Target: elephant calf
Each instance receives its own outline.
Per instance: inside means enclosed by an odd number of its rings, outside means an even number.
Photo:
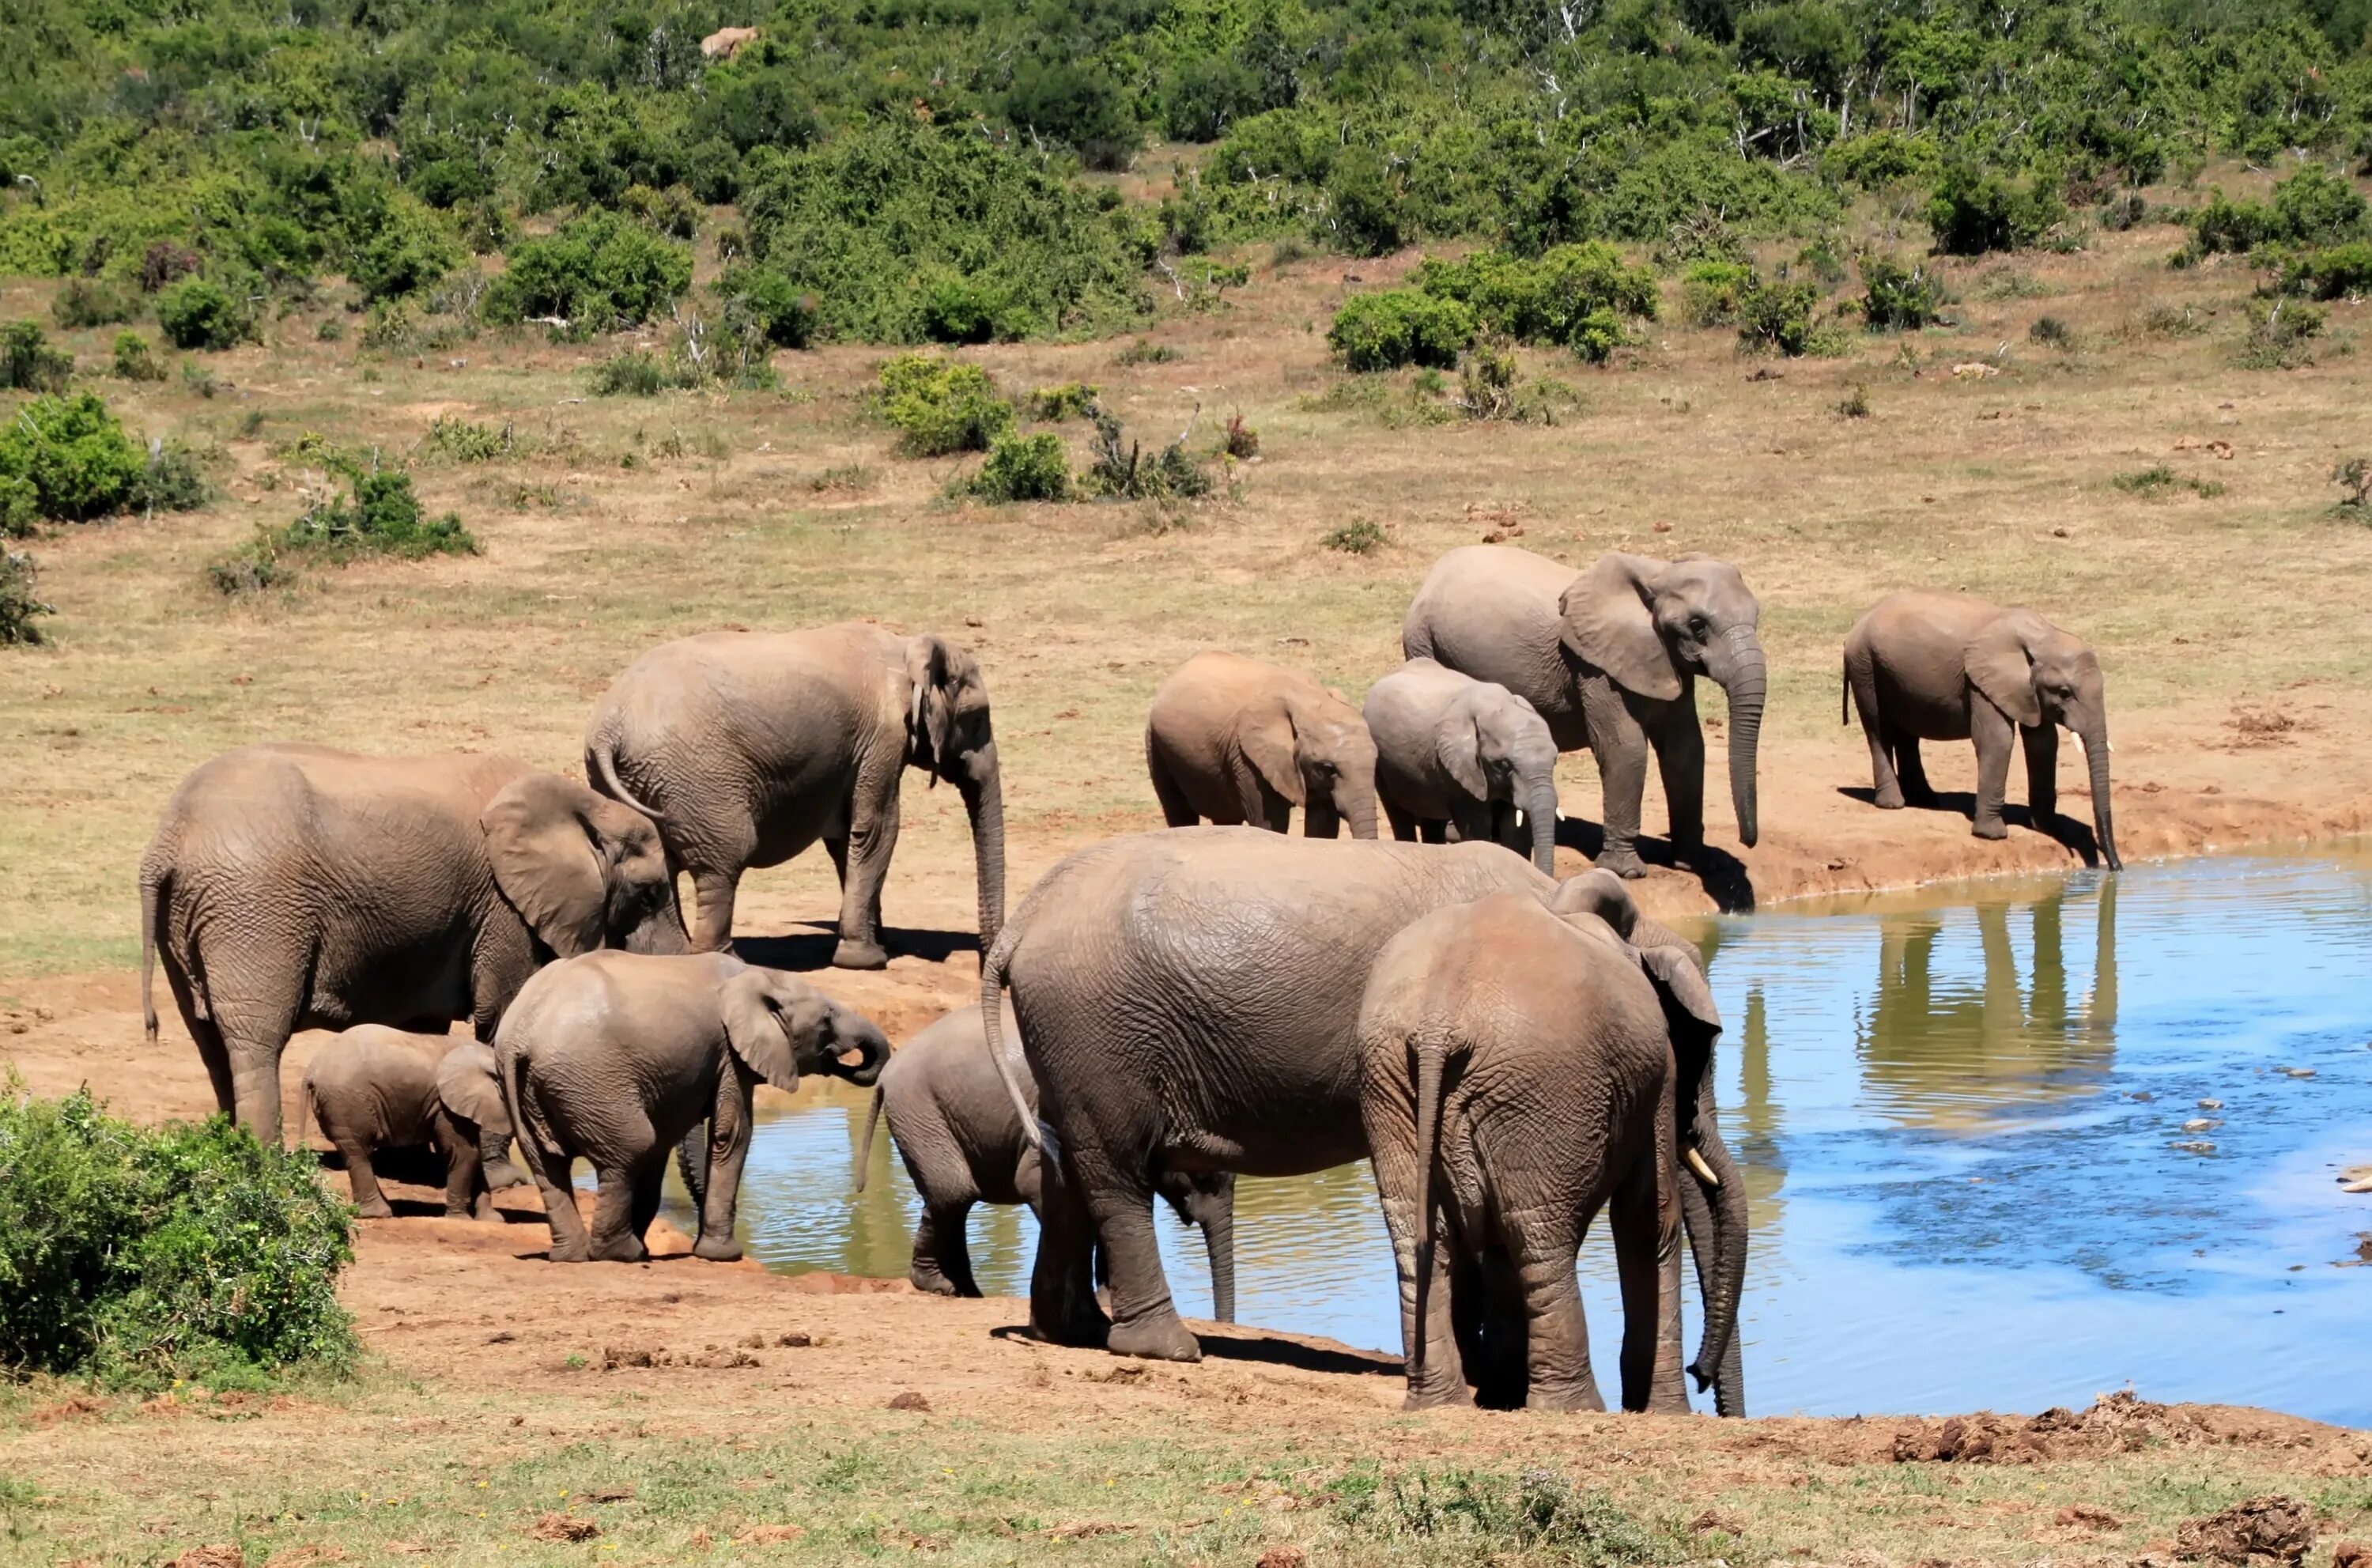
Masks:
[[[447,1214],[493,1218],[492,1190],[522,1184],[526,1179],[506,1158],[513,1132],[494,1077],[494,1053],[483,1044],[364,1024],[343,1032],[311,1061],[298,1099],[298,1144],[302,1146],[308,1112],[343,1158],[355,1203],[363,1217],[388,1218],[393,1212],[379,1188],[371,1158],[381,1150],[429,1145],[447,1161]]]
[[[546,967],[524,986],[497,1031],[495,1051],[502,1088],[547,1208],[553,1261],[645,1260],[645,1234],[658,1211],[667,1156],[703,1121],[710,1128],[696,1255],[716,1261],[741,1256],[733,1234],[738,1185],[750,1138],[754,1088],[759,1078],[787,1091],[796,1089],[801,1073],[822,1071],[870,1086],[889,1056],[889,1042],[876,1025],[784,971],[750,966],[726,953],[655,957],[604,950]],[[599,1192],[589,1236],[573,1202],[573,1164],[580,1156],[592,1161]],[[837,1060],[853,1049],[861,1058],[853,1068]]]
[[[910,1279],[919,1291],[961,1296],[981,1295],[972,1274],[964,1225],[974,1203],[1025,1204],[1041,1215],[1041,1152],[1030,1141],[986,1045],[981,1009],[969,1007],[946,1014],[904,1043],[881,1071],[868,1111],[857,1163],[856,1189],[864,1191],[877,1121],[886,1115],[893,1139],[924,1207],[914,1234]],[[1180,1217],[1203,1231],[1213,1280],[1214,1315],[1218,1321],[1234,1322],[1233,1176],[1227,1173],[1196,1176],[1164,1171],[1156,1185]],[[1019,1056],[1020,1038],[1008,1004],[1004,1010],[1005,1050]],[[1034,1081],[1023,1075],[1020,1086],[1034,1113]]]
[[[1377,788],[1396,839],[1494,841],[1529,854],[1539,870],[1552,876],[1557,807],[1554,771],[1559,754],[1548,725],[1528,701],[1494,682],[1480,680],[1420,656],[1378,679],[1366,693],[1363,715],[1377,749]],[[1517,810],[1526,818],[1520,837],[1515,828]]]
[[[2057,726],[2075,734],[2088,761],[2096,841],[2101,858],[2111,870],[2122,867],[2114,839],[2103,676],[2093,650],[2029,609],[2002,607],[1959,594],[1916,591],[1891,595],[1871,609],[1849,632],[1843,654],[1844,691],[1870,747],[1876,804],[1885,810],[1934,801],[1918,749],[1921,740],[1973,740],[1979,765],[1972,832],[1982,840],[2006,837],[2004,810],[2014,734],[2022,738],[2027,761],[2029,817],[2038,829],[2048,832],[2056,814]]]
[[[1519,1388],[1528,1408],[1601,1410],[1573,1260],[1591,1218],[1610,1201],[1624,1322],[1621,1364],[1624,1407],[1687,1410],[1680,1366],[1679,1182],[1701,1179],[1713,1187],[1717,1208],[1701,1370],[1722,1365],[1734,1329],[1747,1235],[1743,1192],[1734,1177],[1723,1183],[1705,1156],[1720,1145],[1696,1120],[1719,1019],[1694,953],[1678,941],[1634,947],[1622,933],[1639,923],[1614,873],[1598,870],[1561,887],[1552,900],[1512,891],[1432,912],[1403,929],[1378,956],[1358,1022],[1363,1115],[1401,1284],[1409,1409],[1470,1400],[1469,1381],[1497,1403]],[[1741,1398],[1733,1374],[1722,1380],[1727,1405]],[[1471,1326],[1488,1322],[1519,1325],[1492,1335]]]
[[[1247,824],[1285,832],[1293,807],[1302,807],[1307,836],[1331,839],[1346,822],[1354,839],[1377,837],[1376,749],[1363,717],[1343,699],[1305,674],[1225,652],[1210,651],[1189,659],[1157,690],[1149,713],[1145,749],[1152,783],[1169,826]]]

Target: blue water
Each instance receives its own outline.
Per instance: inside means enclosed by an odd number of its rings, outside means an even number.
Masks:
[[[2372,1426],[2372,1197],[2342,1194],[2335,1169],[2372,1160],[2372,848],[2331,855],[2213,859],[2045,881],[1982,885],[1701,925],[1726,1021],[1720,1083],[1726,1132],[1748,1169],[1755,1221],[1743,1324],[1750,1408],[1758,1414],[2042,1409],[2130,1385],[2148,1399],[2228,1400]],[[1243,1321],[1397,1350],[1396,1292],[1370,1179],[1362,1166],[1298,1179],[1240,1184],[1238,1313]],[[863,1197],[847,1181],[864,1097],[834,1084],[760,1126],[741,1209],[751,1249],[773,1268],[902,1275],[916,1202],[883,1136]],[[1024,1293],[1035,1227],[1025,1212],[974,1211],[974,1264],[987,1291]],[[1609,1246],[1595,1237],[1581,1259],[1597,1344],[1610,1355],[1619,1322]],[[1165,1220],[1159,1228],[1182,1310],[1209,1310],[1199,1237]]]

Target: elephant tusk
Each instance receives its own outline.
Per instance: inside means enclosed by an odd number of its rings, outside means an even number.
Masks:
[[[1684,1158],[1693,1172],[1708,1189],[1717,1190],[1720,1185],[1720,1179],[1695,1147],[1692,1146],[1684,1150]]]

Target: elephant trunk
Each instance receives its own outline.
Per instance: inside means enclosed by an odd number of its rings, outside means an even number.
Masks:
[[[1236,1301],[1233,1191],[1231,1187],[1224,1198],[1205,1202],[1201,1217],[1212,1283],[1215,1320],[1225,1323],[1236,1321]]]
[[[232,1070],[236,1122],[250,1131],[258,1141],[273,1149],[282,1146],[283,1124],[279,1051],[250,1050],[234,1056]]]
[[[1700,1086],[1692,1127],[1684,1130],[1684,1146],[1692,1146],[1714,1176],[1709,1193],[1715,1258],[1709,1277],[1700,1261],[1700,1283],[1703,1297],[1703,1336],[1696,1360],[1690,1369],[1701,1387],[1713,1386],[1719,1415],[1743,1416],[1742,1358],[1738,1347],[1737,1328],[1749,1242],[1748,1206],[1742,1174],[1720,1136],[1709,1073]],[[1680,1179],[1695,1182],[1699,1178],[1688,1172]]]
[[[1342,780],[1335,801],[1335,808],[1354,839],[1373,840],[1378,837],[1378,799],[1370,768],[1365,779],[1346,774]]]
[[[2086,751],[2093,805],[2095,837],[2104,864],[2111,870],[2122,870],[2122,862],[2114,842],[2108,736],[2104,721],[2089,720],[2077,733]]]
[[[992,740],[969,758],[967,770],[959,785],[967,810],[975,847],[978,898],[979,948],[984,959],[1003,926],[1006,910],[1005,823],[1002,810],[1001,772],[995,744]]]
[[[1544,772],[1535,787],[1525,795],[1524,805],[1531,843],[1531,858],[1535,867],[1545,875],[1553,876],[1557,821],[1557,796],[1552,768]]]
[[[834,1007],[832,1023],[835,1054],[826,1070],[860,1086],[875,1086],[892,1051],[886,1035],[867,1018],[845,1009]],[[851,1050],[857,1051],[860,1059],[854,1066],[842,1066],[837,1057]]]
[[[866,1189],[876,1128],[884,1108],[884,1089],[877,1078],[865,1120],[863,1134],[857,1156],[854,1185],[855,1192],[863,1193]]]
[[[1727,693],[1728,704],[1728,757],[1731,789],[1740,843],[1751,849],[1759,840],[1756,766],[1760,731],[1767,692],[1766,658],[1751,627],[1735,628],[1715,645],[1723,656],[1709,661],[1709,671]]]

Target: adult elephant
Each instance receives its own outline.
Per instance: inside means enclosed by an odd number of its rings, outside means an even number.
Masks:
[[[1849,632],[1844,649],[1844,689],[1870,748],[1876,804],[1885,810],[1934,803],[1918,749],[1921,740],[1973,740],[1979,764],[1972,833],[1989,841],[2006,837],[2004,809],[2013,740],[2022,738],[2028,770],[2029,815],[2038,830],[2048,831],[2056,813],[2057,726],[2074,733],[2088,761],[2096,844],[2110,869],[2122,868],[2113,832],[2104,678],[2093,649],[2029,609],[2003,607],[1959,594],[1913,590],[1890,596],[1871,609]]]
[[[995,1055],[1017,1111],[1061,1156],[1041,1191],[1045,1214],[1032,1283],[1031,1322],[1064,1343],[1104,1343],[1118,1353],[1194,1361],[1200,1348],[1176,1314],[1155,1243],[1150,1200],[1165,1173],[1295,1176],[1354,1161],[1368,1152],[1359,1097],[1358,1012],[1373,959],[1396,933],[1430,912],[1505,890],[1553,898],[1557,883],[1496,845],[1285,839],[1246,828],[1192,828],[1118,838],[1070,855],[1032,889],[983,966],[983,1029],[994,1028],[1006,985],[1046,1124],[1037,1125],[1008,1052]],[[1709,1085],[1691,1134],[1718,1181],[1741,1199],[1705,1214],[1700,1282],[1718,1282],[1745,1246],[1743,1196],[1713,1119]],[[1112,1308],[1109,1321],[1094,1297],[1090,1259],[1099,1239],[1110,1255]]]
[[[1454,830],[1459,840],[1481,839],[1524,850],[1541,872],[1552,875],[1557,799],[1554,777],[1558,750],[1547,725],[1529,703],[1495,682],[1483,682],[1420,656],[1377,680],[1366,697],[1363,714],[1377,749],[1377,786],[1396,839],[1438,842]],[[1520,808],[1526,832],[1518,839],[1512,818]]]
[[[748,868],[782,865],[821,839],[843,889],[834,965],[854,969],[882,969],[888,957],[879,941],[881,889],[897,839],[901,773],[909,765],[956,784],[969,817],[975,844],[981,944],[993,943],[1003,919],[1005,852],[999,766],[984,679],[971,654],[935,634],[899,635],[864,622],[852,622],[791,633],[709,633],[666,644],[634,661],[598,703],[586,739],[586,771],[599,789],[656,819],[672,867],[691,873],[696,896],[696,949],[722,951],[730,940],[738,882]]]
[[[684,935],[658,835],[648,819],[573,781],[493,753],[374,758],[309,745],[260,745],[227,752],[198,767],[175,792],[141,864],[144,1026],[150,1041],[157,1038],[152,979],[157,958],[213,1084],[219,1107],[269,1143],[281,1138],[280,1057],[295,1030],[374,1024],[441,1032],[451,1020],[469,1019],[479,1040],[491,1040],[503,1013],[540,964],[610,945],[647,952],[682,951]]]
[[[1403,622],[1403,652],[1504,686],[1529,701],[1548,723],[1561,751],[1587,745],[1599,767],[1604,797],[1604,842],[1596,864],[1629,878],[1645,874],[1636,850],[1649,749],[1656,754],[1667,800],[1673,853],[1686,864],[1703,843],[1703,739],[1695,704],[1694,679],[1703,674],[1728,695],[1728,768],[1740,843],[1751,848],[1758,840],[1756,758],[1767,686],[1766,659],[1758,637],[1759,603],[1734,565],[1695,553],[1669,562],[1609,552],[1582,572],[1516,546],[1477,545],[1449,551],[1428,572]]]
[[[1151,781],[1169,826],[1191,826],[1202,820],[1286,830],[1293,808],[1302,807],[1306,835],[1331,839],[1345,823],[1354,838],[1377,837],[1376,749],[1358,709],[1304,673],[1215,649],[1192,657],[1164,682],[1150,705],[1145,747]]]

